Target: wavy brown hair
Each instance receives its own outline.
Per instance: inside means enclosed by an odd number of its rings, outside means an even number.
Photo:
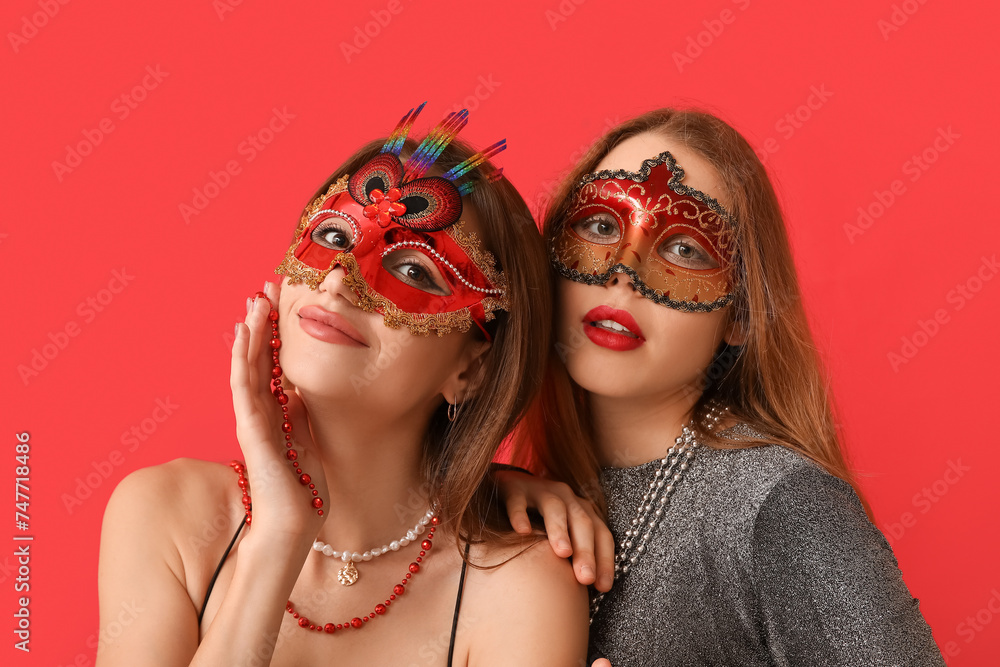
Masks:
[[[455,530],[457,540],[502,542],[515,540],[505,513],[500,511],[490,465],[499,447],[521,418],[542,384],[551,331],[535,323],[551,320],[551,300],[548,285],[548,265],[541,236],[525,201],[505,176],[488,183],[486,176],[496,171],[488,161],[468,175],[477,182],[473,192],[463,197],[463,208],[473,208],[478,216],[480,237],[483,247],[492,253],[507,280],[510,311],[495,311],[495,319],[485,324],[493,343],[484,355],[475,392],[463,402],[454,423],[447,418],[445,401],[432,417],[423,447],[422,460],[428,495],[438,500],[441,525]],[[346,160],[313,195],[310,202],[323,193],[339,178],[353,173],[379,153],[386,140],[381,138],[364,145]],[[476,151],[462,141],[453,140],[436,160],[430,173],[440,174],[472,156]],[[413,152],[419,142],[408,138],[402,151],[403,158]],[[478,327],[472,327],[473,334],[485,339]]]
[[[651,111],[619,125],[600,137],[563,181],[545,215],[543,234],[548,247],[562,228],[575,184],[623,140],[649,131],[671,138],[704,157],[719,173],[730,212],[737,221],[734,277],[736,289],[730,315],[745,331],[745,343],[737,348],[722,343],[694,391],[700,394],[693,412],[702,415],[713,398],[728,406],[733,416],[768,436],[764,439],[744,441],[706,435],[705,445],[721,448],[741,448],[777,443],[803,455],[852,485],[871,514],[841,449],[828,383],[805,314],[780,204],[769,177],[753,149],[739,132],[712,114],[700,110],[667,108]],[[591,499],[602,512],[607,508],[598,479],[599,470],[586,407],[586,392],[572,381],[559,358],[551,358],[543,389],[520,429],[513,448],[513,461],[569,484],[578,495]],[[559,277],[550,270],[553,292]]]

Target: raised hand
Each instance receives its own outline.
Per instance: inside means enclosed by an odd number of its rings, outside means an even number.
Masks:
[[[560,557],[572,557],[577,580],[584,585],[594,585],[598,591],[608,592],[613,582],[614,564],[614,538],[590,502],[575,495],[570,487],[564,483],[547,480],[514,471],[498,471],[496,475],[497,483],[504,498],[512,526],[519,534],[530,534],[532,530],[526,508],[534,508],[542,515],[548,539],[553,550]]]
[[[312,503],[314,497],[328,498],[326,480],[316,446],[312,440],[306,408],[294,388],[283,380],[288,412],[292,425],[292,443],[295,454],[290,455],[282,429],[283,411],[270,388],[273,365],[272,360],[270,306],[268,299],[255,297],[249,307],[245,322],[236,326],[236,335],[232,351],[231,384],[238,439],[244,457],[252,500],[252,529],[246,539],[251,542],[261,542],[305,549],[313,540],[324,520]],[[277,311],[281,291],[269,281],[265,286],[265,293]],[[289,460],[293,455],[310,479],[304,485]],[[313,484],[319,496],[313,496],[309,484]]]

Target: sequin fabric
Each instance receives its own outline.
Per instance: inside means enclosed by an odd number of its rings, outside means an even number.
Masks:
[[[881,532],[869,521],[852,487],[785,447],[771,446],[729,450],[701,447],[669,503],[669,509],[633,569],[617,582],[603,601],[591,627],[590,658],[607,657],[614,667],[681,665],[789,666],[945,665],[927,624],[903,580],[896,558]],[[630,524],[659,460],[633,467],[602,469],[602,479],[608,496],[610,528],[618,541]],[[736,438],[753,433],[742,423],[723,433]]]

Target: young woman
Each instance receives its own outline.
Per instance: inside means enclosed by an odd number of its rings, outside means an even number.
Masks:
[[[422,106],[406,115],[390,138],[370,143],[347,160],[309,203],[278,272],[285,277],[248,302],[246,321],[236,325],[231,381],[239,444],[246,462],[225,465],[184,458],[133,473],[116,488],[104,516],[99,577],[102,630],[116,621],[123,607],[138,610],[123,632],[102,645],[98,665],[313,665],[325,664],[488,665],[576,665],[586,656],[586,593],[564,560],[505,530],[489,503],[495,491],[485,477],[497,447],[525,409],[540,382],[548,341],[531,326],[550,313],[543,246],[522,198],[486,161],[504,142],[476,154],[454,140],[468,113],[451,114],[419,144],[406,137]]]
[[[748,143],[734,129],[707,113],[666,109],[647,113],[611,131],[596,144],[570,176],[545,221],[545,235],[556,274],[555,345],[565,366],[555,361],[523,435],[518,460],[562,483],[555,484],[515,473],[503,473],[513,525],[527,531],[526,505],[541,509],[559,555],[573,553],[579,580],[595,584],[589,654],[613,665],[944,665],[929,629],[904,583],[889,544],[870,522],[839,445],[827,388],[807,325],[779,205],[767,175]],[[605,508],[613,540],[597,518]]]

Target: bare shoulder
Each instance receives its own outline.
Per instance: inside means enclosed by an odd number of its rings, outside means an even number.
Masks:
[[[470,572],[476,570],[483,586],[491,587],[495,586],[504,587],[514,581],[531,582],[539,586],[560,588],[567,591],[585,588],[578,585],[568,560],[557,556],[552,550],[544,536],[528,536],[514,544],[481,544],[472,546],[470,552],[470,563],[480,568],[470,568]]]
[[[105,529],[109,528],[108,523],[119,519],[149,525],[149,530],[162,534],[173,534],[175,529],[185,530],[209,509],[221,504],[226,505],[240,497],[235,475],[229,467],[223,464],[188,458],[179,458],[165,463],[136,470],[129,474],[117,485],[109,501],[105,514]]]
[[[579,665],[585,657],[588,631],[588,601],[586,588],[577,582],[569,560],[556,556],[544,538],[532,538],[516,545],[479,545],[470,552],[471,562],[489,569],[469,568],[461,615],[470,614],[460,625],[474,628],[469,634],[469,665]]]
[[[241,515],[240,494],[235,475],[227,465],[189,458],[179,458],[165,463],[136,470],[126,476],[116,487],[109,500],[103,519],[101,555],[102,569],[113,571],[119,558],[140,557],[162,561],[178,580],[187,586],[191,575],[198,584],[201,578],[200,558],[216,553],[215,544],[228,538],[230,529],[234,530]]]
[[[229,531],[242,519],[239,489],[232,471],[226,465],[184,458],[137,470],[126,476],[114,490],[105,510],[101,534],[98,576],[101,630],[116,638],[98,646],[98,665],[151,664],[186,664],[198,646],[198,609],[213,566],[229,537]],[[190,541],[203,525],[212,526],[213,534],[207,534],[203,546]]]

